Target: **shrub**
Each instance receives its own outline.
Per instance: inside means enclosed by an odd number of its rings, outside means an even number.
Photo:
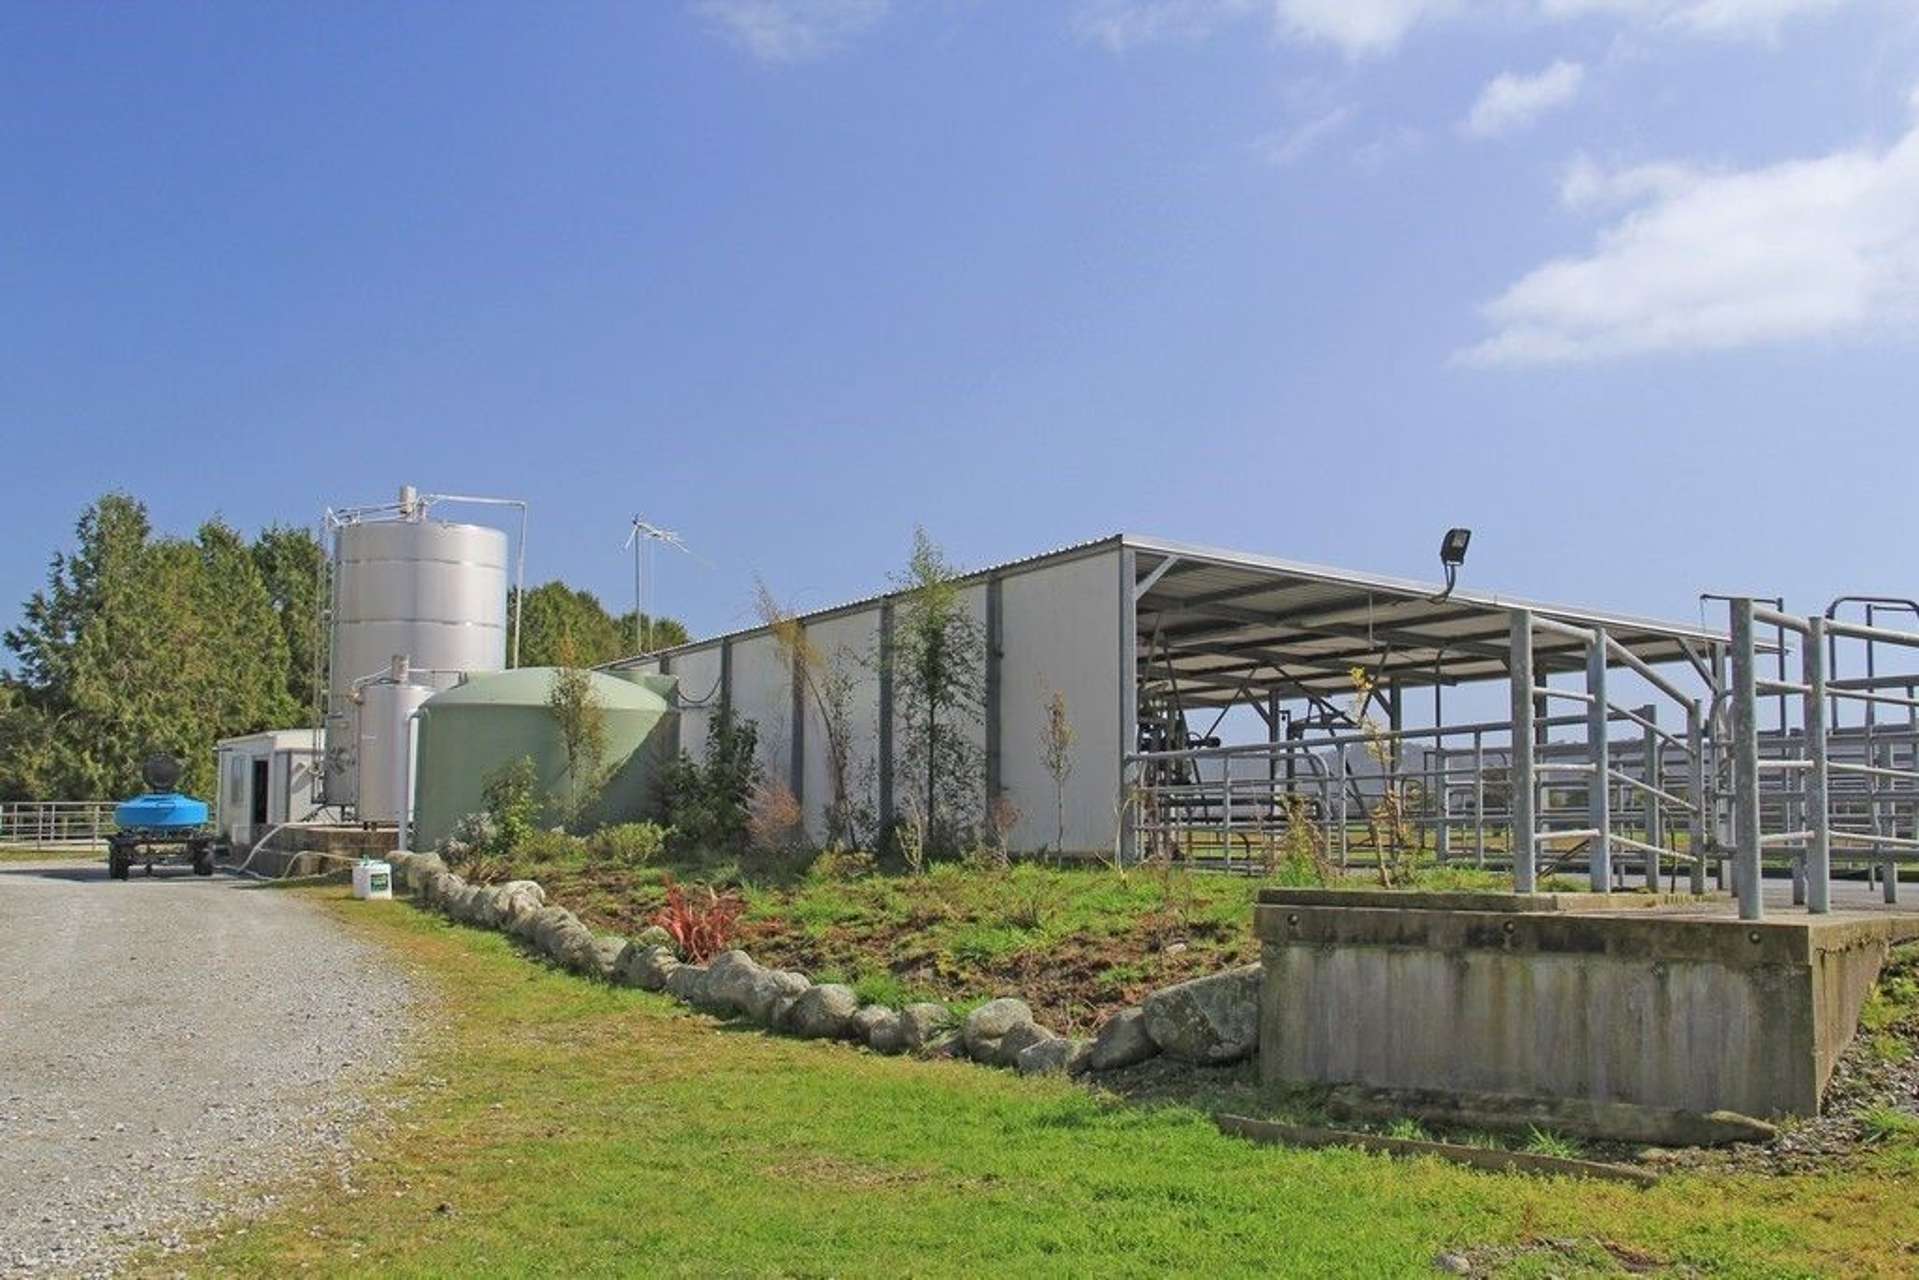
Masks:
[[[660,855],[672,835],[672,829],[656,823],[642,821],[609,825],[594,832],[586,841],[587,852],[593,860],[625,867],[640,867]]]
[[[756,757],[758,729],[753,721],[722,718],[716,723],[706,742],[703,764],[683,752],[662,772],[660,789],[667,820],[682,846],[696,849],[739,850],[747,843],[750,805],[762,772]]]
[[[701,887],[690,892],[669,877],[665,882],[666,904],[648,923],[665,928],[671,934],[683,955],[691,962],[702,963],[731,947],[745,903],[736,892],[718,893],[710,887]]]
[[[829,880],[850,880],[863,878],[875,874],[878,862],[872,853],[862,851],[829,849],[816,857],[808,867],[808,874],[815,878]]]
[[[803,810],[800,802],[788,786],[777,782],[764,782],[755,789],[747,824],[748,835],[754,847],[767,852],[783,852],[803,847],[806,842]]]
[[[527,863],[551,865],[579,864],[587,859],[587,845],[585,840],[558,829],[547,830],[535,829],[527,834],[511,851],[517,860]]]
[[[523,842],[536,828],[542,805],[537,770],[531,758],[523,756],[488,774],[484,780],[482,793],[486,811],[491,818],[497,833],[499,852],[517,851]]]

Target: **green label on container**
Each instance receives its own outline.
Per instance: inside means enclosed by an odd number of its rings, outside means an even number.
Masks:
[[[381,893],[389,890],[389,874],[376,872],[369,875],[368,880],[370,893]]]

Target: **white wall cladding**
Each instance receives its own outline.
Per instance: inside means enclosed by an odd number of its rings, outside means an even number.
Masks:
[[[879,808],[878,764],[880,676],[878,667],[880,608],[876,605],[850,614],[823,619],[806,627],[809,642],[829,669],[838,668],[850,678],[849,715],[850,741],[849,788],[856,804],[862,804],[877,817]],[[808,832],[817,841],[825,838],[824,812],[832,797],[828,739],[817,705],[810,696],[807,702],[803,798]]]
[[[697,760],[702,760],[711,726],[717,717],[720,703],[721,650],[717,643],[708,647],[679,654],[672,659],[672,673],[678,677],[681,702],[679,726],[679,746]],[[704,704],[698,706],[688,705],[687,700]]]
[[[758,733],[758,755],[768,783],[785,783],[789,777],[792,707],[789,663],[770,633],[737,638],[732,644],[731,703],[736,719],[755,721]]]
[[[1119,779],[1119,590],[1117,552],[1111,551],[1007,576],[1002,582],[1002,663],[1001,698],[1002,785],[1023,814],[1011,844],[1020,850],[1055,843],[1053,780],[1044,767],[1042,741],[1047,702],[1055,688],[1065,694],[1069,722],[1076,735],[1072,771],[1065,794],[1066,848],[1073,850],[1112,850]]]
[[[1001,574],[999,712],[1002,785],[1022,816],[1009,841],[1016,850],[1030,851],[1055,842],[1053,781],[1043,765],[1041,739],[1048,700],[1055,688],[1064,693],[1077,741],[1066,796],[1066,847],[1075,851],[1112,849],[1119,774],[1119,571],[1116,547],[1097,552],[1008,569]],[[879,664],[880,601],[807,622],[812,645],[852,673],[852,785],[869,788],[863,800],[878,814]],[[790,665],[770,633],[739,635],[731,641],[731,703],[735,715],[757,722],[760,758],[769,782],[790,782],[793,703]],[[679,736],[684,749],[699,758],[719,708],[720,640],[674,654],[670,663],[684,697],[706,700],[707,707],[683,709]],[[816,705],[807,700],[803,738],[802,798],[809,834],[816,840],[825,836],[824,808],[832,796],[826,736]],[[985,634],[989,588],[983,579],[961,587],[961,600]],[[969,735],[984,752],[987,728],[985,716],[969,725]],[[895,689],[894,760],[905,750]]]

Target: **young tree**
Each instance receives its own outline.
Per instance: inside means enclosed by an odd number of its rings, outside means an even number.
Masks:
[[[1076,733],[1069,719],[1066,699],[1063,691],[1055,689],[1046,703],[1046,715],[1041,734],[1042,761],[1054,784],[1056,817],[1056,838],[1054,848],[1056,856],[1064,853],[1064,792],[1074,766],[1072,750],[1076,740]]]
[[[830,796],[823,809],[828,849],[859,848],[868,806],[856,798],[852,703],[856,659],[842,646],[829,654],[816,645],[796,617],[780,605],[765,583],[756,579],[756,611],[772,632],[782,658],[800,682],[803,698],[813,706],[823,732]]]
[[[563,823],[575,826],[593,801],[602,777],[601,763],[606,749],[606,713],[604,704],[594,685],[591,671],[565,665],[555,670],[547,704],[560,730],[565,757],[566,785],[559,804]]]
[[[983,764],[981,751],[967,731],[983,719],[985,643],[982,628],[961,599],[957,573],[923,529],[918,529],[907,569],[896,581],[905,593],[897,610],[892,660],[904,746],[900,759],[902,779],[914,792],[903,810],[923,822],[924,853],[951,853],[959,848],[971,827],[982,819]]]

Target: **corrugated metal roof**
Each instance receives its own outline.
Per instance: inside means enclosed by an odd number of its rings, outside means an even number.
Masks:
[[[1111,545],[1117,545],[1124,535],[1111,534],[1074,543],[965,572],[957,579],[963,584],[981,581],[993,575],[1034,566],[1041,562],[1074,558]],[[685,644],[639,656],[631,656],[603,664],[607,668],[623,668],[662,657],[700,650],[724,640],[736,640],[769,632],[768,626],[760,624],[690,641]],[[869,607],[905,594],[899,591],[884,591],[796,615],[798,621],[809,623]]]
[[[1243,686],[1329,693],[1348,690],[1352,664],[1407,683],[1458,682],[1502,676],[1507,612],[1518,607],[1577,627],[1602,627],[1639,657],[1656,663],[1684,660],[1688,646],[1699,652],[1727,637],[1702,627],[1463,589],[1443,597],[1438,584],[1358,572],[1135,534],[1112,534],[996,564],[962,575],[966,584],[1123,544],[1139,553],[1142,576],[1169,560],[1176,561],[1139,600],[1143,668],[1220,682],[1221,688],[1192,690],[1194,701],[1227,702],[1243,695]],[[1583,665],[1583,645],[1543,633],[1535,641],[1537,659],[1544,672]],[[763,624],[606,665],[625,667],[767,632]],[[884,592],[800,615],[802,622],[813,622],[896,598],[901,592]],[[1191,650],[1177,653],[1168,640]]]

